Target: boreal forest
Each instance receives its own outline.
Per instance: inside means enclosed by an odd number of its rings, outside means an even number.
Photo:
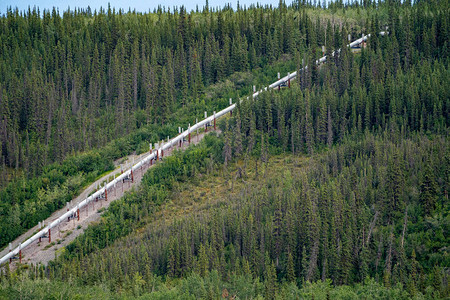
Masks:
[[[66,247],[55,246],[54,258],[47,264],[12,261],[0,266],[0,299],[448,299],[450,295],[450,203],[448,197],[450,186],[450,39],[450,9],[448,0],[397,1],[379,0],[316,2],[301,0],[274,6],[265,5],[209,7],[208,3],[190,12],[183,7],[160,7],[150,12],[125,11],[108,6],[102,9],[49,10],[32,7],[25,11],[12,7],[0,13],[0,243],[3,249],[45,219],[62,208],[88,186],[117,167],[117,161],[129,155],[147,154],[150,144],[178,135],[178,130],[228,106],[230,97],[237,108],[217,120],[217,130],[205,130],[203,140],[165,158],[150,168],[136,186],[102,210],[100,220],[93,222]],[[295,70],[298,76],[286,86],[267,90],[252,98],[254,92]],[[371,36],[356,49],[346,45],[366,34]],[[326,54],[328,60],[317,65],[315,61]]]

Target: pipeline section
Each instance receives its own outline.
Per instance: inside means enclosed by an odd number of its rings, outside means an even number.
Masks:
[[[129,169],[110,182],[104,187],[94,193],[52,222],[46,226],[22,244],[20,243],[13,251],[11,248],[9,253],[0,259],[0,265],[1,265],[21,252],[21,250],[25,248],[38,239],[44,237],[47,233],[51,234],[51,229],[57,226],[67,218],[72,217],[79,212],[79,210],[101,196],[108,190],[114,188],[118,182],[130,177],[134,171],[150,161],[159,157],[162,157],[163,151],[172,147],[185,140],[186,137],[190,137],[191,132],[209,125],[218,118],[235,109],[236,104],[231,104],[231,98],[230,101],[230,106],[214,114],[195,124],[191,128],[190,123],[187,130],[185,130],[151,153]],[[256,98],[260,94],[265,91],[275,88],[293,79],[297,76],[298,72],[295,71],[264,88],[252,94],[252,98]],[[370,36],[370,34],[354,41],[346,46],[351,47],[361,44],[366,41]],[[324,56],[316,61],[316,64],[324,63],[328,57]],[[298,71],[306,70],[307,66],[306,66]],[[385,35],[385,32],[380,32],[380,35]],[[336,51],[335,50],[332,54],[334,56]],[[336,52],[340,53],[340,49]]]

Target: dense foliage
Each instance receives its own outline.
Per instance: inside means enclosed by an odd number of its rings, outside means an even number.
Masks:
[[[146,151],[148,146],[147,140],[159,140],[170,132],[175,132],[171,127],[149,126],[152,128],[142,128],[122,138],[116,139],[103,148],[95,149],[66,158],[63,162],[51,164],[45,167],[40,175],[29,179],[20,178],[10,183],[0,191],[0,246],[4,246],[25,231],[51,215],[54,211],[63,207],[76,196],[82,188],[94,181],[102,174],[114,168],[113,160],[120,158],[136,150]]]
[[[176,134],[178,126],[184,127],[202,117],[205,110],[209,113],[227,107],[229,97],[236,99],[236,92],[249,93],[251,83],[266,82],[269,73],[272,79],[276,71],[268,63],[273,63],[283,52],[288,54],[297,49],[276,51],[270,59],[265,59],[264,50],[234,49],[240,42],[256,32],[245,24],[259,17],[247,11],[239,15],[227,11],[204,14],[198,13],[187,14],[183,7],[173,13],[160,11],[144,15],[133,13],[123,14],[110,9],[93,14],[89,11],[65,12],[62,17],[55,11],[43,11],[40,19],[38,9],[22,12],[10,10],[0,18],[0,122],[0,248],[64,205],[78,193],[80,188],[91,182],[100,174],[111,169],[113,160],[136,151],[140,153],[148,149],[148,142],[155,142]],[[295,63],[281,61],[276,64],[277,70],[291,70]],[[265,23],[263,38],[270,37],[276,22]],[[260,13],[276,13],[261,8]],[[241,26],[235,26],[236,19]]]
[[[191,216],[172,224],[159,223],[158,228],[152,225],[101,251],[94,251],[110,242],[123,225],[128,233],[134,228],[133,222],[143,219],[154,211],[156,193],[152,185],[124,200],[128,205],[117,201],[118,207],[99,225],[95,226],[68,248],[68,254],[48,269],[49,276],[67,280],[73,276],[85,284],[107,281],[112,289],[119,289],[129,284],[136,272],[147,279],[155,275],[177,277],[194,272],[203,276],[210,270],[217,270],[221,278],[226,281],[237,275],[244,275],[254,279],[263,278],[266,286],[276,291],[276,279],[297,283],[329,278],[336,284],[350,284],[363,281],[368,276],[377,278],[387,286],[394,286],[399,283],[413,295],[419,291],[425,293],[430,286],[435,297],[448,293],[443,267],[449,264],[446,248],[449,242],[446,232],[449,208],[438,183],[444,181],[449,165],[449,142],[439,136],[431,139],[417,136],[397,142],[385,138],[369,135],[359,142],[348,142],[321,155],[317,155],[297,170],[288,164],[293,160],[285,160],[286,171],[282,174],[265,171],[266,180],[246,187],[238,196],[224,197],[225,204]],[[428,175],[434,188],[432,201],[435,208],[429,217],[427,211],[428,200],[423,202]],[[392,207],[396,196],[402,197],[400,207]],[[400,195],[395,195],[398,183],[405,186]],[[404,168],[395,173],[395,161]],[[444,164],[439,163],[439,157],[447,157]],[[140,199],[134,209],[132,199]],[[154,197],[144,197],[146,190]]]
[[[103,297],[136,296],[155,298],[212,298],[237,296],[241,298],[328,298],[432,299],[449,297],[449,221],[450,143],[448,137],[450,98],[448,62],[448,8],[445,3],[423,1],[413,4],[390,2],[377,4],[386,15],[370,14],[365,23],[366,29],[372,33],[366,48],[355,54],[345,47],[324,65],[316,67],[313,63],[319,45],[326,43],[328,53],[346,43],[348,28],[318,22],[312,23],[305,8],[299,15],[297,5],[275,9],[254,8],[247,10],[193,13],[187,17],[206,21],[200,28],[213,35],[209,42],[217,40],[222,52],[228,37],[233,54],[233,37],[240,40],[248,54],[248,65],[253,65],[249,55],[254,51],[261,60],[273,60],[275,52],[260,49],[278,41],[281,49],[292,54],[299,68],[302,62],[310,66],[289,89],[271,91],[239,104],[235,113],[220,124],[223,134],[219,137],[210,134],[200,145],[168,158],[145,175],[139,188],[112,204],[100,222],[91,226],[47,267],[20,268],[12,273],[6,268],[2,277],[1,293],[20,296],[23,291],[33,290],[36,295],[46,295],[45,287],[62,285],[68,281],[82,297],[82,285]],[[217,202],[179,216],[155,222],[155,215],[165,213],[165,205],[181,197],[179,192],[206,176],[215,176],[226,182],[242,181],[239,190],[220,196]],[[277,31],[277,27],[290,17],[298,17],[294,37],[307,39],[292,50],[285,30]],[[230,33],[250,28],[249,35],[220,35],[224,26],[215,26],[226,15]],[[202,85],[217,79],[205,71],[205,65],[197,63]],[[251,35],[260,17],[272,30],[262,31],[265,35]],[[227,75],[239,70],[232,59],[222,63],[229,68]],[[174,21],[174,14],[159,12],[157,17]],[[243,15],[256,22],[254,26],[238,22]],[[343,8],[337,1],[322,13]],[[160,106],[157,110],[160,123],[164,121],[164,111]],[[388,24],[389,34],[382,36],[376,34]],[[184,32],[175,41],[185,47]],[[197,80],[188,88],[195,96]],[[174,84],[175,91],[183,92],[183,85]],[[360,11],[358,4],[347,9]],[[150,14],[137,17],[153,19]],[[368,1],[366,11],[374,4]]]
[[[9,285],[5,282],[0,290],[0,297],[12,299],[146,299],[213,299],[222,296],[226,299],[238,295],[243,298],[264,299],[264,285],[260,281],[244,275],[234,275],[230,281],[223,281],[215,270],[203,277],[193,274],[168,285],[164,284],[159,277],[144,278],[137,273],[127,282],[127,289],[119,294],[109,290],[107,286],[101,284],[87,287],[73,282],[64,282],[39,278],[31,280],[22,276],[20,282],[13,286]],[[277,299],[314,299],[319,300],[334,299],[338,300],[351,299],[397,299],[401,300],[418,299],[423,299],[423,296],[412,297],[400,286],[387,288],[372,280],[367,280],[362,284],[357,284],[353,287],[345,285],[334,287],[329,280],[324,282],[307,283],[301,288],[292,283],[284,283],[278,291]],[[430,293],[426,296],[430,299],[434,296]]]
[[[0,134],[2,163],[9,167],[23,168],[27,174],[39,174],[46,162],[61,161],[67,154],[104,145],[110,140],[128,133],[148,123],[167,123],[172,110],[189,104],[209,100],[203,92],[204,87],[217,82],[238,71],[247,71],[275,60],[284,53],[293,54],[307,47],[311,42],[300,42],[311,19],[305,13],[301,14],[266,8],[243,10],[236,13],[230,10],[187,14],[182,6],[173,12],[159,10],[154,13],[140,14],[134,12],[124,13],[110,8],[93,13],[89,10],[66,11],[61,16],[56,10],[50,11],[44,10],[41,17],[38,9],[22,12],[10,9],[0,19],[0,111],[1,129]],[[287,26],[290,30],[284,31],[282,26]]]

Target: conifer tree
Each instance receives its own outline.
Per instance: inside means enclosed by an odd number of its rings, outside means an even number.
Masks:
[[[430,161],[426,165],[424,174],[420,184],[420,198],[421,204],[425,214],[427,216],[431,215],[435,208],[436,204],[436,198],[437,190],[435,181]]]
[[[305,122],[305,141],[308,153],[309,155],[313,154],[314,140],[314,133],[313,124],[310,106],[310,99],[308,91],[306,91],[305,96],[306,109]]]
[[[333,143],[333,125],[331,115],[330,106],[328,106],[327,124],[327,144],[330,149]]]
[[[293,257],[291,252],[288,252],[287,267],[287,280],[290,282],[295,282],[295,277],[296,279],[295,273],[294,262]]]
[[[270,260],[267,253],[266,252],[265,273],[264,280],[265,294],[265,298],[268,299],[275,299],[276,294],[277,290],[277,286],[276,271],[275,267],[274,262]]]

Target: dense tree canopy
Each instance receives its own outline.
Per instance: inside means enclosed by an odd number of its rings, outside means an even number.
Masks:
[[[12,274],[7,266],[1,276],[0,294],[20,296],[24,290],[33,290],[34,295],[45,295],[34,286],[63,286],[67,282],[82,296],[81,286],[105,297],[147,296],[157,298],[215,298],[220,297],[346,299],[350,298],[421,299],[449,298],[448,276],[450,151],[449,138],[448,4],[444,1],[420,1],[415,3],[391,1],[376,3],[371,0],[346,6],[339,0],[322,9],[299,1],[288,7],[281,2],[279,8],[257,7],[187,13],[183,8],[170,12],[159,10],[152,14],[123,13],[110,10],[94,14],[88,11],[46,14],[40,19],[35,11],[21,16],[11,10],[2,20],[2,32],[21,32],[22,37],[8,39],[5,57],[17,55],[23,58],[23,67],[13,71],[3,62],[2,120],[3,146],[6,165],[21,167],[29,143],[47,150],[49,162],[65,157],[51,142],[65,134],[57,131],[71,124],[75,132],[85,126],[99,126],[110,133],[103,139],[136,134],[138,112],[146,111],[142,122],[167,126],[172,111],[208,100],[208,86],[222,87],[230,78],[239,92],[249,92],[233,78],[287,59],[294,62],[300,75],[290,88],[276,89],[238,103],[233,115],[220,122],[221,135],[210,134],[198,145],[173,155],[147,172],[139,188],[111,204],[100,222],[91,226],[48,266],[19,267]],[[21,51],[44,51],[51,41],[55,52],[63,42],[60,62],[39,61],[39,56],[19,55]],[[353,51],[344,46],[350,36],[361,36],[359,29],[372,34],[366,46]],[[323,43],[328,56],[334,48],[343,48],[319,67],[314,64]],[[60,101],[50,119],[37,117],[40,103],[45,106]],[[326,17],[339,16],[339,12],[360,15],[352,25]],[[67,149],[87,149],[97,146],[97,136],[91,136],[87,146],[76,146],[76,136]],[[53,87],[54,98],[39,95],[39,87],[47,84]],[[22,82],[37,95],[26,96],[12,86]],[[197,182],[212,177],[215,184],[206,193]],[[182,199],[192,188],[196,196],[188,210]],[[22,39],[43,45],[27,50],[20,46]],[[178,215],[166,207],[181,201]],[[261,84],[267,74],[262,71],[253,78]],[[149,138],[143,133],[137,144]],[[79,120],[95,120],[95,124],[84,123]],[[113,119],[118,121],[106,125],[102,122]],[[89,42],[77,44],[79,37]],[[388,34],[378,35],[387,28]]]

